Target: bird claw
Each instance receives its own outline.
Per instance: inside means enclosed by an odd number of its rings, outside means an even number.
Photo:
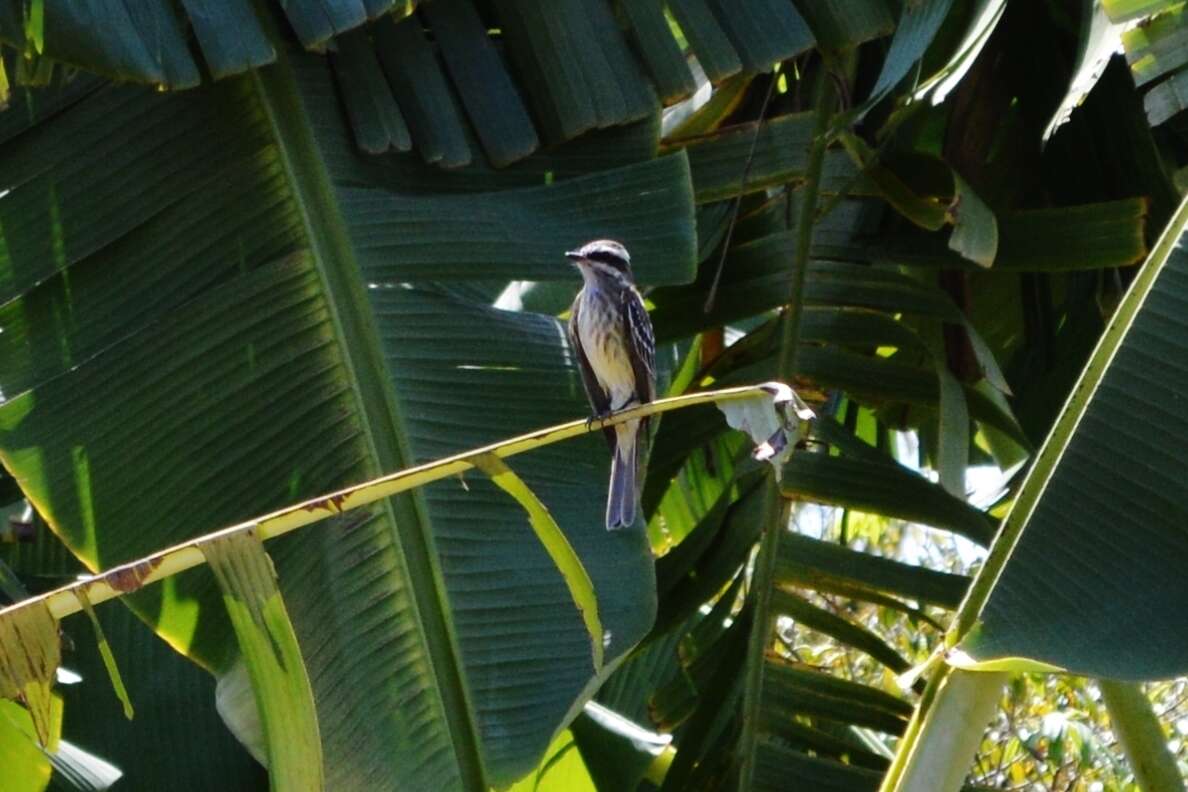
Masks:
[[[600,427],[604,424],[605,420],[611,415],[610,411],[602,413],[597,413],[590,415],[586,420],[585,425],[587,432],[592,429],[595,422],[599,423]]]

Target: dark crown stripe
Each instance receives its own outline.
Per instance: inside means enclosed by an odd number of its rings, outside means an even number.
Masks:
[[[589,260],[603,263],[621,270],[625,270],[628,266],[628,262],[622,257],[608,250],[595,250],[585,255]]]

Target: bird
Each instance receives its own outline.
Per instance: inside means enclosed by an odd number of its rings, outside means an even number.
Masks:
[[[635,285],[629,253],[621,242],[599,238],[565,254],[580,272],[584,282],[573,302],[567,327],[570,344],[575,353],[586,393],[593,411],[591,422],[618,411],[655,400],[655,343],[653,329],[641,296]],[[641,449],[647,438],[648,418],[629,420],[603,430],[612,454],[606,514],[606,529],[612,531],[631,526],[635,523],[639,493]]]

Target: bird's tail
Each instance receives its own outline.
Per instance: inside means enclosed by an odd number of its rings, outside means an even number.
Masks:
[[[640,429],[640,421],[630,421],[616,426],[616,446],[612,457],[606,519],[607,530],[616,530],[634,525],[638,498],[637,481],[640,447],[639,439]]]

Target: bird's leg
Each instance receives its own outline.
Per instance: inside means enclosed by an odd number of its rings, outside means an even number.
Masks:
[[[613,414],[629,408],[639,405],[639,401],[633,396],[628,396],[621,405],[617,406],[610,405],[607,410],[590,415],[586,421],[586,430],[591,430],[596,420],[602,426]]]
[[[594,423],[598,422],[600,426],[610,417],[612,410],[609,409],[599,413],[593,413],[586,419],[585,427],[589,432],[592,428]]]

